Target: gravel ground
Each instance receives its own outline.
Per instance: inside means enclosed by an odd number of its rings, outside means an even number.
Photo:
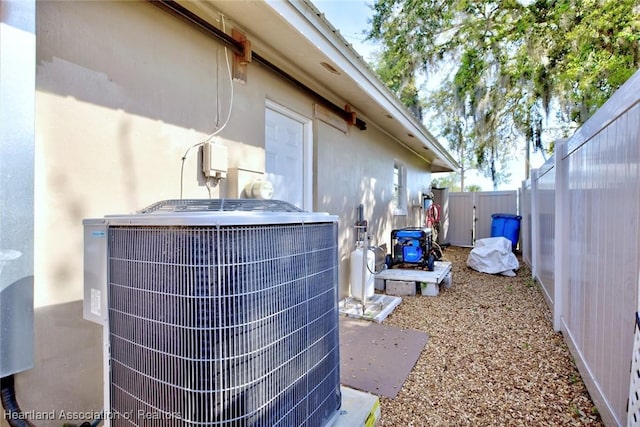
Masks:
[[[544,426],[603,425],[584,385],[561,334],[553,331],[550,312],[538,287],[532,282],[530,268],[519,259],[521,267],[515,277],[483,274],[466,267],[466,260],[470,249],[450,247],[444,251],[444,260],[453,262],[453,283],[451,289],[443,289],[437,297],[403,297],[403,301],[384,322],[389,325],[420,330],[429,334],[429,341],[397,397],[393,399],[381,397],[381,419],[378,426]]]

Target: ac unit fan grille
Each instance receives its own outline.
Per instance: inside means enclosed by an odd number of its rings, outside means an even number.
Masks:
[[[317,426],[324,425],[340,406],[337,294],[337,223],[314,223],[260,226],[222,227],[109,227],[109,313],[111,380],[111,416],[113,425],[210,426]]]

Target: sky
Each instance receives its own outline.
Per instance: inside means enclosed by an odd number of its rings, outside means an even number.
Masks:
[[[312,0],[314,4],[325,16],[332,25],[339,30],[344,39],[353,45],[354,49],[367,60],[371,59],[377,47],[370,41],[366,41],[363,33],[369,26],[373,13],[371,7],[373,0]],[[525,155],[524,150],[515,154],[515,158],[509,165],[509,171],[511,175],[510,181],[499,186],[498,190],[512,190],[520,187],[525,177],[525,168],[524,163]],[[494,190],[491,181],[471,171],[465,178],[465,185],[474,184],[479,185],[484,192]],[[531,162],[533,167],[539,167],[544,161],[539,153],[531,153]],[[428,129],[434,136],[438,133],[437,129],[430,129],[427,124]],[[441,140],[440,144],[447,149],[447,143]],[[437,178],[439,174],[435,174],[433,178]]]
[[[362,0],[311,0],[314,4],[325,16],[332,25],[339,30],[342,36],[353,45],[356,50],[367,60],[371,60],[371,54],[375,48],[374,44],[370,41],[365,41],[365,37],[363,33],[369,26],[369,21],[372,17],[373,13],[370,7],[374,1]]]

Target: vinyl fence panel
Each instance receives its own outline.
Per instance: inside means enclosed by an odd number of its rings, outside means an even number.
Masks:
[[[638,72],[582,127],[567,141],[556,144],[554,159],[532,173],[531,190],[532,268],[553,310],[554,328],[561,330],[590,393],[606,425],[627,425],[627,403],[629,399],[631,366],[640,271],[640,72]]]
[[[475,227],[475,236],[476,240],[491,237],[492,215],[497,213],[510,214],[517,214],[517,191],[494,191],[492,192],[479,192],[475,193],[476,220]]]
[[[562,319],[567,336],[581,353],[585,365],[594,377],[592,388],[597,387],[603,396],[603,402],[611,411],[616,422],[623,425],[626,420],[626,402],[628,397],[629,365],[632,352],[634,321],[637,303],[639,261],[638,240],[640,229],[638,225],[640,182],[638,167],[640,163],[639,142],[640,106],[636,105],[612,121],[606,123],[602,129],[584,141],[569,141],[565,167],[568,172],[568,187],[567,194],[572,221],[566,221],[569,242],[564,246],[569,255],[564,257],[568,265],[567,280],[563,294]]]
[[[541,285],[545,297],[549,305],[553,308],[554,300],[555,236],[555,170],[553,157],[541,168],[533,174],[532,178],[536,190],[535,201],[532,214],[532,220],[534,224],[535,235],[531,236],[534,241],[532,249],[536,263],[534,275]]]

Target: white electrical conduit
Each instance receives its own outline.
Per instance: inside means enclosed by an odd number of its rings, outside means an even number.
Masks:
[[[368,279],[366,273],[369,268],[368,265],[368,243],[369,237],[367,234],[365,228],[365,233],[363,241],[363,255],[362,278],[362,296],[361,294],[362,312],[363,316],[365,315],[367,294],[367,283]]]
[[[232,74],[227,46],[224,46],[224,53],[230,90],[230,98],[227,116],[224,122],[220,126],[219,119],[219,108],[217,108],[216,115],[216,126],[214,131],[201,141],[193,145],[187,149],[181,159],[180,194],[180,199],[183,199],[184,165],[189,152],[193,149],[201,146],[208,142],[212,142],[213,138],[225,128],[230,119],[233,107],[234,93]],[[216,98],[217,106],[219,107],[220,92],[217,83],[219,81],[216,73]],[[206,177],[206,181],[205,185],[207,188],[210,199],[211,197],[211,188],[209,184],[211,177]],[[220,14],[223,32],[226,32],[226,27],[224,15]],[[216,69],[218,63],[216,57]]]

